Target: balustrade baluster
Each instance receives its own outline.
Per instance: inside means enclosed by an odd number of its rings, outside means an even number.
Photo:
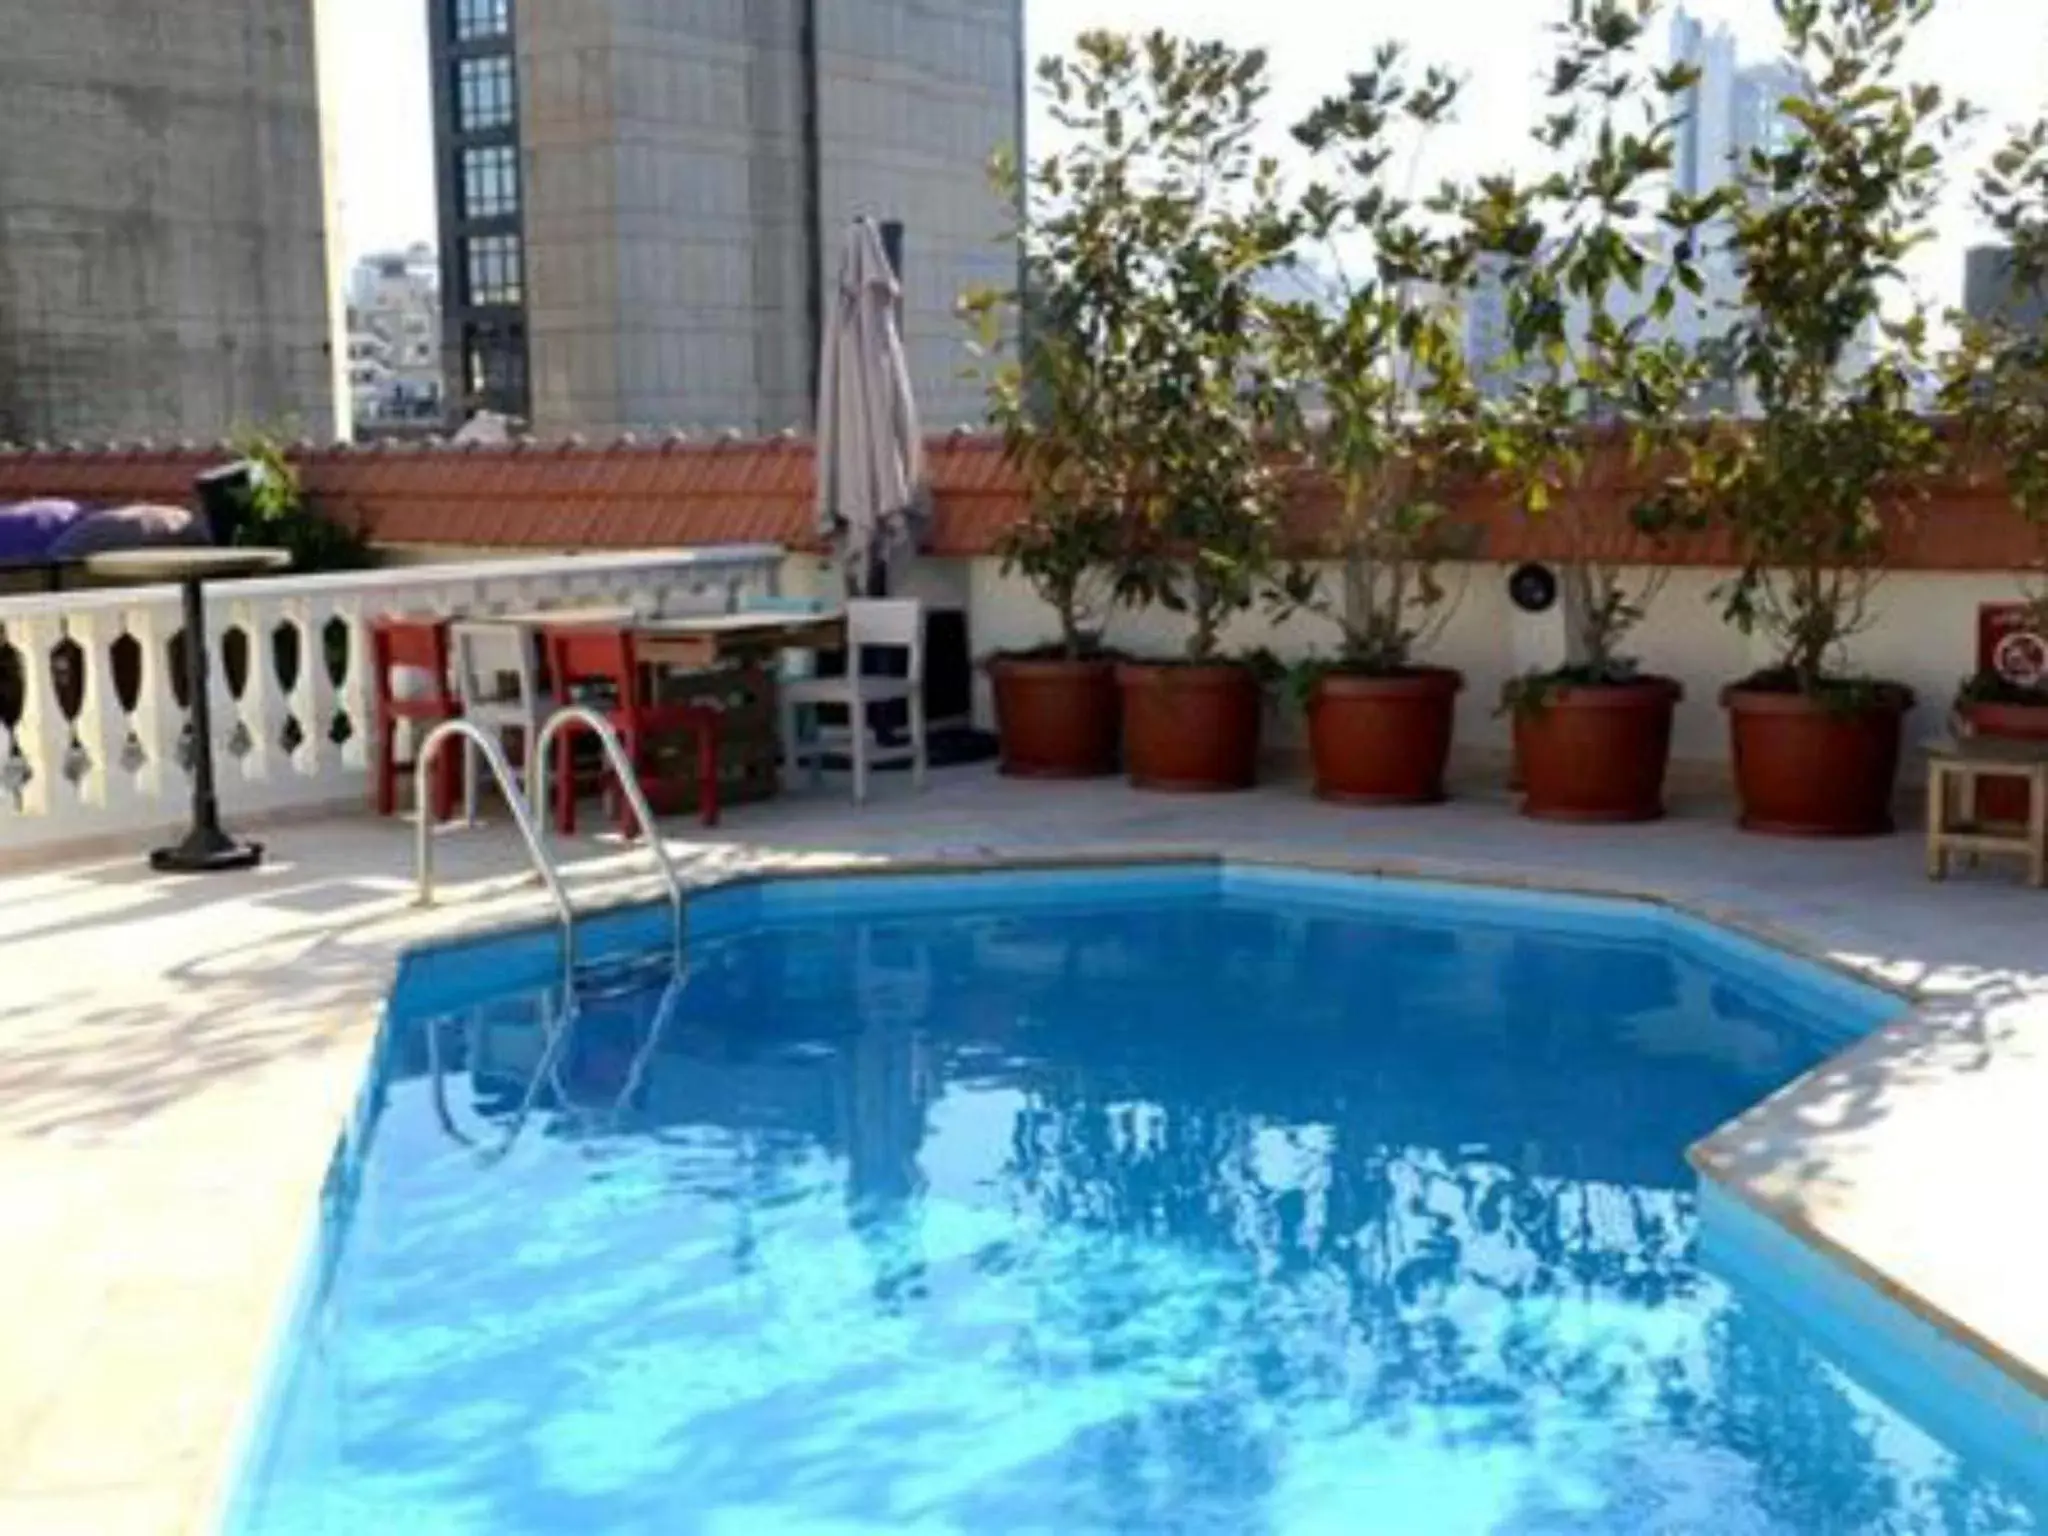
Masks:
[[[351,773],[366,772],[369,764],[369,740],[374,727],[373,671],[368,616],[370,610],[362,598],[345,597],[335,602],[333,612],[345,623],[345,666],[341,681],[334,691],[337,710],[346,717],[350,732],[341,747],[341,762]],[[328,724],[331,732],[334,717],[331,710]]]
[[[761,550],[542,558],[446,567],[401,567],[335,576],[288,576],[214,585],[209,593],[208,681],[221,800],[226,814],[337,801],[361,790],[374,716],[367,615],[390,611],[454,614],[624,604],[648,613],[673,612],[692,587],[715,598],[736,584],[772,582],[780,552]],[[124,831],[150,832],[186,819],[192,790],[190,757],[179,750],[189,713],[179,702],[170,642],[183,626],[179,593],[169,586],[0,597],[0,642],[20,656],[19,706],[9,685],[0,682],[0,847],[10,852]],[[67,640],[76,644],[79,670],[76,721],[66,717],[52,670],[52,653]],[[246,637],[247,675],[239,698],[227,687],[226,636],[232,630]],[[275,635],[281,622],[297,630],[298,665],[288,688],[276,668]],[[335,618],[342,622],[343,673],[338,683],[327,665],[326,627]],[[350,724],[348,740],[337,746],[331,735],[342,714]],[[297,722],[295,747],[282,742],[287,718]],[[19,707],[20,717],[10,732],[4,714]]]
[[[248,734],[251,728],[245,718],[246,702],[253,691],[253,678],[245,674],[240,698],[229,685],[228,636],[233,631],[247,636],[246,603],[227,601],[218,583],[210,589],[206,612],[208,705],[213,738],[214,770],[220,789],[231,791],[258,776],[258,754],[261,744]],[[258,641],[251,636],[246,654],[249,673],[254,674],[259,663]]]
[[[59,705],[51,665],[52,651],[63,638],[62,621],[54,611],[7,622],[7,638],[19,655],[22,684],[22,714],[14,732],[16,753],[14,764],[0,767],[15,784],[15,801],[26,815],[71,821],[76,803],[75,793],[63,777],[63,758],[71,734]]]
[[[139,667],[136,705],[129,725],[141,759],[134,777],[139,800],[163,808],[166,819],[190,796],[189,761],[179,748],[189,716],[177,701],[170,641],[181,629],[181,619],[175,603],[144,600],[125,610],[125,629],[137,642]]]
[[[315,597],[288,598],[282,606],[285,620],[295,627],[299,635],[298,668],[287,698],[288,713],[298,726],[298,743],[291,754],[291,766],[300,777],[325,780],[335,777],[341,757],[330,736],[336,696],[326,656],[326,627],[335,610],[331,600]]]
[[[80,708],[72,727],[76,745],[69,748],[81,770],[75,777],[80,799],[89,806],[115,809],[134,800],[132,777],[120,762],[127,735],[127,721],[115,687],[112,650],[123,631],[118,614],[94,610],[69,617],[65,627],[78,648]]]

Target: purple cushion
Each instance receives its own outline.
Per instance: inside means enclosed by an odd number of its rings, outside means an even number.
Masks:
[[[50,559],[74,560],[96,553],[174,545],[206,545],[212,543],[205,521],[184,508],[139,504],[95,509],[72,522],[50,544]]]
[[[33,563],[52,559],[51,548],[62,535],[85,515],[88,509],[76,501],[50,498],[0,504],[0,563]]]

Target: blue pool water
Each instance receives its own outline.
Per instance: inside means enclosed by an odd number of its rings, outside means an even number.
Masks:
[[[1516,1533],[2013,1532],[2048,1528],[2037,1489],[1930,1396],[1873,1387],[1799,1324],[1800,1309],[1703,1267],[1686,1145],[1897,1007],[1892,1001],[1650,909],[1253,872],[1170,871],[762,886],[700,902],[687,981],[674,987],[661,966],[618,967],[589,988],[549,1070],[551,950],[538,937],[420,959],[401,980],[357,1132],[335,1165],[321,1244],[230,1523],[238,1532],[589,1533]]]

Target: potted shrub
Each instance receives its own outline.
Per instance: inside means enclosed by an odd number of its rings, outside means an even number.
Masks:
[[[1135,144],[1110,139],[1100,115],[1110,110],[1109,83],[1086,51],[1073,66],[1051,59],[1040,71],[1046,93],[1060,112],[1098,116],[1069,149],[1026,170],[1007,154],[997,156],[992,178],[1018,217],[1014,232],[1021,254],[1019,286],[1011,290],[977,289],[962,304],[975,322],[990,415],[1028,498],[1024,515],[1004,531],[998,544],[1005,574],[1020,574],[1056,620],[1057,638],[1049,643],[989,660],[1004,773],[1030,777],[1082,777],[1115,773],[1118,763],[1120,711],[1114,664],[1101,647],[1101,624],[1121,531],[1136,513],[1135,414],[1147,404],[1137,385],[1135,267],[1121,258],[1137,212],[1130,204],[1128,177]]]
[[[236,493],[237,513],[231,541],[236,544],[282,547],[289,552],[293,569],[304,574],[363,569],[374,563],[370,549],[360,533],[324,514],[305,494],[300,475],[280,437],[252,430],[239,433],[234,441],[236,454],[250,469],[246,488]]]
[[[1925,8],[1882,0],[1780,6],[1789,56],[1806,71],[1809,90],[1783,105],[1796,127],[1785,143],[1752,151],[1733,203],[1729,240],[1741,305],[1726,344],[1751,420],[1721,427],[1695,446],[1690,483],[1697,505],[1730,533],[1741,569],[1721,590],[1727,618],[1745,633],[1762,633],[1777,644],[1778,660],[1725,690],[1742,826],[1751,830],[1792,835],[1867,836],[1891,830],[1903,717],[1914,700],[1905,685],[1849,671],[1845,644],[1861,629],[1882,570],[1888,519],[1905,514],[1945,455],[1937,430],[1914,408],[1927,327],[1920,312],[1886,318],[1883,291],[1906,252],[1927,237],[1945,149],[1966,116],[1935,87],[1901,79],[1900,54]]]
[[[1988,316],[1956,316],[1961,341],[1945,367],[1944,405],[1955,414],[1977,467],[1995,466],[2015,507],[2034,529],[2037,543],[2048,530],[2048,331],[2026,321],[2027,310],[2048,301],[2048,118],[2011,134],[1979,178],[1974,200],[1978,211],[2006,246],[2004,274],[2013,302]],[[2033,676],[1993,667],[1967,678],[1957,693],[1955,713],[1963,729],[1986,736],[2048,741],[2048,659],[2032,657]],[[2023,821],[2027,804],[2023,785],[1995,779],[1979,784],[1977,815],[1989,821]],[[2048,550],[2038,550],[2027,589],[2028,630],[2040,635],[2048,625]]]
[[[1341,636],[1337,653],[1298,665],[1293,677],[1306,714],[1315,790],[1322,798],[1359,803],[1430,803],[1441,799],[1462,674],[1416,662],[1455,611],[1454,594],[1438,574],[1454,540],[1438,490],[1464,456],[1477,399],[1463,361],[1457,302],[1470,281],[1471,259],[1464,245],[1432,227],[1427,212],[1386,185],[1386,167],[1400,158],[1400,139],[1423,134],[1450,115],[1459,88],[1439,69],[1409,80],[1398,47],[1387,46],[1341,95],[1325,100],[1294,133],[1333,174],[1308,188],[1297,213],[1300,229],[1321,256],[1304,296],[1276,299],[1267,308],[1297,419],[1303,462],[1338,495],[1329,551],[1342,567],[1339,591],[1331,592],[1319,571],[1300,567],[1283,582],[1281,611],[1302,608],[1332,621]]]
[[[1120,710],[1114,660],[1103,651],[1099,630],[1084,626],[1083,617],[1092,611],[1083,598],[1117,524],[1097,522],[1104,509],[1077,502],[1038,503],[1003,535],[999,545],[1004,570],[1018,572],[1059,616],[1060,640],[1042,647],[998,655],[988,661],[998,725],[1001,772],[1014,776],[1044,778],[1096,777],[1115,773],[1119,764]]]
[[[1660,188],[1673,168],[1681,95],[1698,77],[1691,65],[1654,70],[1640,60],[1651,8],[1647,0],[1612,0],[1574,9],[1561,25],[1545,117],[1533,135],[1558,163],[1534,183],[1488,178],[1467,206],[1473,244],[1506,291],[1509,344],[1486,431],[1494,466],[1529,518],[1540,520],[1562,553],[1566,652],[1557,666],[1509,681],[1501,701],[1511,717],[1524,815],[1601,823],[1660,818],[1673,719],[1682,691],[1674,679],[1645,672],[1624,646],[1664,583],[1669,567],[1643,561],[1628,533],[1657,533],[1672,519],[1672,499],[1653,480],[1705,375],[1699,352],[1678,339],[1676,316],[1705,290],[1694,252],[1717,201]]]
[[[1077,60],[1052,71],[1063,127],[1102,152],[1093,172],[1114,181],[1096,238],[1112,244],[1132,270],[1128,339],[1134,412],[1124,425],[1139,474],[1120,541],[1116,589],[1126,600],[1160,605],[1187,618],[1190,634],[1182,657],[1120,664],[1126,771],[1138,787],[1204,791],[1248,788],[1256,779],[1262,707],[1261,680],[1252,666],[1222,653],[1223,626],[1260,597],[1272,565],[1281,481],[1265,430],[1280,411],[1264,328],[1257,323],[1257,293],[1291,242],[1291,225],[1277,203],[1278,168],[1250,145],[1267,88],[1264,55],[1213,42],[1186,42],[1156,31],[1140,40],[1095,31],[1081,38]]]

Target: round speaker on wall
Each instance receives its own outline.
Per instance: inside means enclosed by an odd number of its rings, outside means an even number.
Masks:
[[[1557,602],[1559,586],[1555,572],[1546,565],[1530,562],[1517,566],[1508,578],[1507,587],[1509,597],[1516,607],[1525,613],[1538,614],[1548,611]]]

